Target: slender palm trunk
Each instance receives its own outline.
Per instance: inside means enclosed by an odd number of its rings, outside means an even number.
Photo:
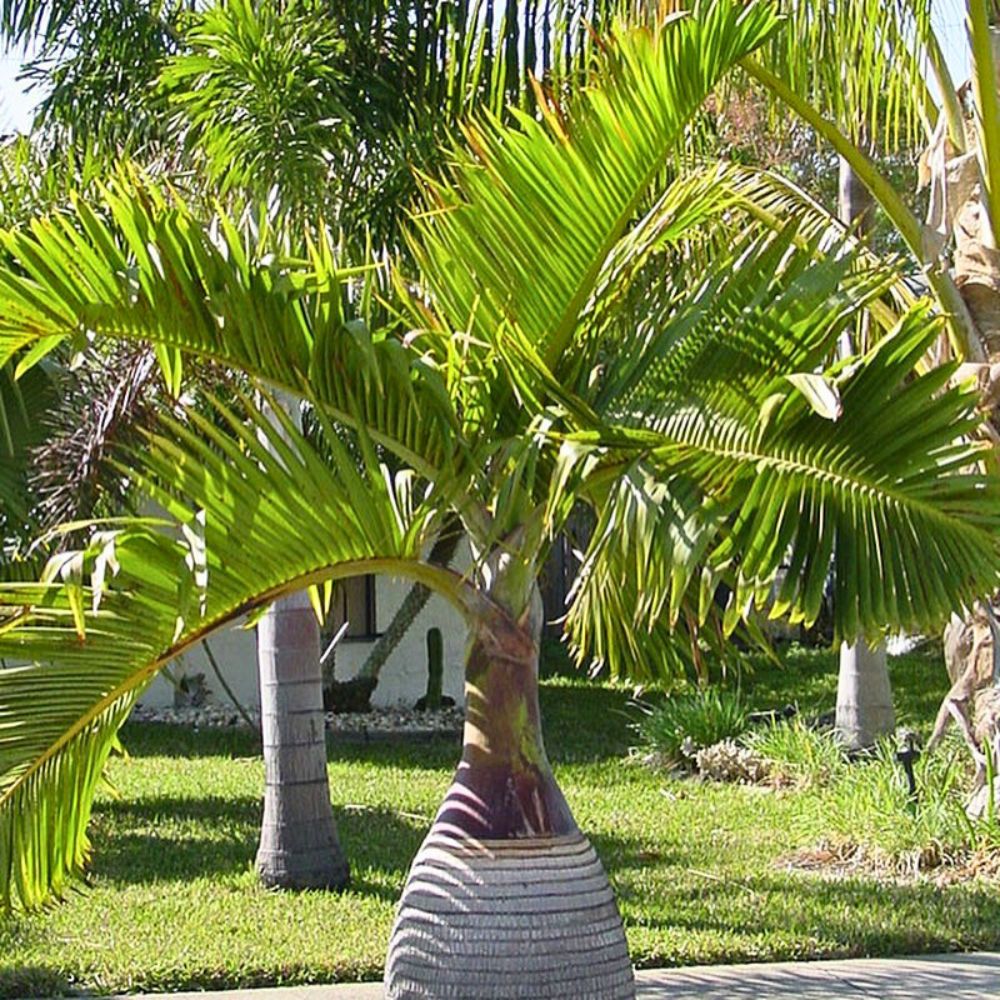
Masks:
[[[892,733],[895,725],[892,694],[884,643],[872,649],[860,635],[853,644],[843,643],[840,652],[835,729],[842,743],[849,749],[859,749],[873,745],[878,738]],[[860,235],[870,230],[875,204],[870,192],[847,162],[840,159],[838,214],[842,221],[855,227]]]
[[[878,739],[893,732],[895,725],[892,691],[888,671],[885,645],[881,643],[874,648],[870,647],[861,636],[853,645],[844,644],[841,649],[835,727],[839,738],[847,749],[859,749],[872,746]]]
[[[385,980],[387,998],[484,998],[528,996],[542,1000],[612,1000],[635,997],[633,975],[619,913],[603,867],[575,822],[548,763],[541,736],[537,682],[538,630],[524,627],[502,613],[492,613],[475,626],[467,658],[464,748],[454,780],[409,874],[390,941]]]
[[[296,889],[309,888],[342,888],[348,881],[348,865],[340,846],[331,804],[327,770],[319,626],[307,595],[303,591],[275,601],[260,621],[257,632],[263,754],[265,766],[265,798],[260,840],[255,865],[261,881],[268,887]],[[300,423],[298,404],[288,399],[278,400],[296,423]]]
[[[275,602],[258,625],[258,654],[261,694],[261,719],[265,768],[265,803],[256,867],[264,885],[281,888],[341,888],[348,881],[348,866],[339,843],[332,810],[327,773],[325,732],[319,652],[319,627],[306,594],[299,593]]]

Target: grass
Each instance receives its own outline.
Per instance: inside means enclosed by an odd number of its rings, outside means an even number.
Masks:
[[[102,793],[93,824],[94,855],[89,887],[44,913],[0,922],[0,995],[9,997],[44,994],[225,988],[379,978],[393,912],[407,869],[450,778],[459,748],[450,741],[395,745],[330,745],[330,782],[342,840],[352,862],[353,884],[347,893],[272,894],[259,888],[251,871],[258,830],[263,772],[252,733],[148,726],[128,726],[122,736],[131,756],[114,761],[110,775],[118,794]],[[832,815],[833,791],[819,786],[789,793],[682,781],[648,771],[626,760],[636,714],[623,690],[555,678],[546,681],[542,695],[549,751],[576,818],[598,847],[619,898],[633,958],[640,966],[1000,948],[1000,890],[983,880],[940,887],[925,881],[875,883],[871,878],[827,879],[782,871],[774,859],[816,842],[817,828],[805,819]],[[785,672],[762,666],[739,683],[752,708],[773,708],[795,699],[809,712],[832,706],[836,682],[832,657],[795,651]],[[941,659],[911,655],[893,664],[900,705],[926,731],[945,685]]]

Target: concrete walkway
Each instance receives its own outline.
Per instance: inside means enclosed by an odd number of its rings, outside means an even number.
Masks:
[[[900,959],[877,959],[727,966],[709,966],[660,970],[641,970],[637,974],[639,1000],[850,1000],[1000,1000],[1000,954],[977,953]],[[318,986],[221,992],[157,995],[172,1000],[382,1000],[381,984]],[[147,994],[142,1000],[155,1000]]]

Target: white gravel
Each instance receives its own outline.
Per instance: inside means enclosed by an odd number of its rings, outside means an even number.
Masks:
[[[458,735],[462,730],[463,713],[460,707],[450,707],[435,711],[420,711],[402,708],[377,709],[366,713],[326,713],[325,719],[327,731],[362,737],[397,734]],[[180,708],[148,708],[139,704],[132,712],[133,721],[167,723],[188,725],[194,728],[207,727],[220,728],[246,726],[246,720],[231,706],[210,705]],[[252,709],[247,711],[255,726],[259,726],[260,712]]]

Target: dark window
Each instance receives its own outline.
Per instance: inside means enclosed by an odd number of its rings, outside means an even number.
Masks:
[[[346,579],[335,584],[330,612],[324,630],[324,639],[328,642],[339,633],[345,622],[347,626],[343,639],[371,639],[377,635],[376,622],[376,592],[374,576],[368,575]]]

